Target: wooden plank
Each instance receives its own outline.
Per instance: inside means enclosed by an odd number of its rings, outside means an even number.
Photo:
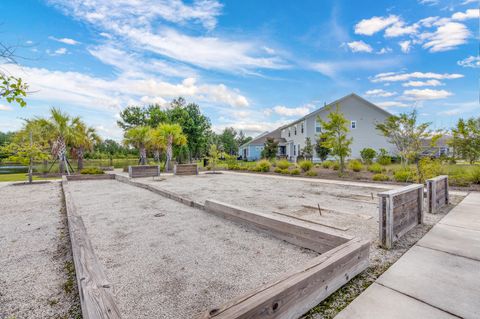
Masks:
[[[366,220],[373,218],[374,217],[365,214],[355,213],[345,212],[323,207],[321,207],[322,211],[326,210],[327,211],[329,212],[342,214],[359,217]],[[318,210],[318,208],[317,206],[307,205],[302,204],[301,206],[305,208],[311,209]]]
[[[115,179],[115,176],[111,174],[102,174],[92,175],[85,174],[81,175],[70,175],[66,176],[68,181],[72,181],[91,180],[104,180]]]
[[[368,264],[369,242],[355,239],[331,250],[273,282],[260,287],[244,295],[234,299],[219,307],[210,309],[199,316],[199,319],[245,319],[249,318],[268,319],[285,319],[298,318],[310,309],[318,304],[343,285],[366,268]]]
[[[283,213],[282,212],[272,211],[273,213],[288,217],[299,220],[315,224],[338,230],[345,231],[349,229],[350,228],[338,226],[327,224],[329,223],[324,223],[311,220],[299,217],[296,216]]]
[[[85,228],[82,217],[78,215],[68,185],[68,181],[65,175],[62,179],[62,187],[64,195],[67,213],[68,226],[70,235],[73,257],[83,317],[85,319],[121,318],[120,312],[116,304],[113,286],[106,277],[103,267],[99,262]]]
[[[273,236],[299,246],[311,249],[320,253],[323,253],[331,249],[348,241],[350,237],[342,237],[338,235],[324,231],[308,223],[297,221],[293,221],[285,217],[250,211],[244,208],[211,200],[205,201],[205,210],[212,213],[227,219],[267,232]]]
[[[448,182],[448,176],[444,175],[426,180],[427,185],[428,213],[437,213],[438,209],[449,203]]]
[[[198,168],[197,164],[176,164],[174,167],[174,174],[177,175],[198,175]]]
[[[140,165],[138,166],[129,166],[128,170],[130,179],[131,178],[150,177],[152,177],[160,176],[160,166],[156,165]]]

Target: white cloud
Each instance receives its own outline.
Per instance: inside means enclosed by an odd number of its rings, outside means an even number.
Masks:
[[[349,72],[357,70],[380,70],[398,65],[398,59],[388,58],[384,58],[377,57],[369,59],[353,59],[338,61],[326,61],[311,63],[306,66],[311,69],[333,78],[337,77],[340,73],[348,71]]]
[[[433,79],[425,81],[410,81],[402,84],[402,86],[407,87],[414,87],[433,86],[439,86],[444,85],[443,83],[437,80]]]
[[[439,0],[419,0],[420,5],[421,4],[428,5],[434,5],[438,4]]]
[[[480,9],[476,8],[478,9],[468,9],[464,12],[457,12],[452,15],[452,19],[455,20],[461,21],[469,19],[476,19],[480,18]]]
[[[7,105],[4,105],[0,104],[0,111],[11,111],[13,110],[11,106]]]
[[[196,78],[187,78],[176,84],[160,80],[153,76],[147,76],[143,78],[130,77],[127,73],[113,78],[100,78],[76,72],[53,71],[43,68],[35,68],[16,65],[4,65],[0,67],[7,72],[21,76],[29,85],[33,93],[27,99],[43,101],[54,104],[58,103],[70,105],[75,105],[87,108],[93,108],[117,110],[129,104],[142,104],[152,102],[161,102],[181,96],[214,105],[222,105],[230,107],[245,107],[249,105],[247,98],[238,92],[227,87],[223,84],[198,84]]]
[[[452,95],[452,93],[445,90],[422,89],[421,89],[414,89],[410,90],[405,90],[403,93],[405,99],[410,100],[426,100],[443,99],[448,97]]]
[[[66,54],[68,50],[65,48],[60,48],[54,51],[55,56],[56,55],[62,55]]]
[[[51,36],[50,35],[49,39],[62,43],[70,45],[76,45],[81,43],[73,39],[69,38],[58,38]]]
[[[466,58],[457,62],[457,64],[463,67],[480,68],[480,56],[470,56]]]
[[[285,106],[274,106],[273,111],[277,114],[284,116],[292,117],[294,116],[298,116],[298,117],[306,115],[311,112],[310,111],[310,107],[306,106],[297,107],[293,108],[289,108]]]
[[[431,34],[428,34],[427,38],[427,42],[423,44],[423,48],[427,49],[431,52],[439,52],[446,51],[454,49],[458,46],[463,44],[467,42],[467,38],[470,36],[470,32],[464,24],[453,22],[448,22],[438,27],[436,31]]]
[[[477,0],[466,0],[462,2],[461,5],[466,5],[472,3],[476,3],[479,1]]]
[[[464,77],[462,74],[452,74],[446,73],[442,74],[430,72],[422,72],[402,73],[388,72],[386,73],[381,73],[374,76],[371,80],[373,82],[385,82],[406,81],[412,79],[435,79],[439,80],[452,79],[456,79]]]
[[[393,96],[397,94],[396,92],[392,92],[386,91],[382,89],[373,89],[365,92],[365,95],[372,97],[389,97]]]
[[[386,48],[383,48],[375,53],[379,54],[385,54],[393,51],[392,50],[392,49],[388,47],[384,47]]]
[[[417,33],[419,26],[418,24],[413,24],[408,26],[402,21],[400,21],[392,25],[385,30],[385,37],[389,38],[393,37],[397,37],[401,36],[414,34]]]
[[[369,53],[373,51],[373,48],[369,45],[366,43],[362,41],[352,41],[354,42],[349,42],[345,44],[350,48],[352,52],[367,52]]]
[[[385,102],[380,102],[374,103],[378,106],[383,108],[396,107],[407,107],[411,106],[411,105],[403,103],[404,102],[392,101],[383,101]]]
[[[450,109],[442,111],[437,114],[441,115],[445,115],[449,116],[468,113],[469,112],[476,112],[476,113],[480,112],[480,107],[479,102],[474,100],[475,101],[463,102],[451,103],[447,103],[443,104],[450,107],[448,108]]]
[[[409,40],[404,40],[406,41],[402,41],[398,43],[400,47],[402,52],[404,53],[408,53],[410,51],[411,47],[411,41]]]
[[[378,32],[399,21],[399,16],[391,15],[387,17],[381,17],[375,16],[369,19],[364,19],[357,23],[354,28],[356,34],[368,35],[372,35]]]

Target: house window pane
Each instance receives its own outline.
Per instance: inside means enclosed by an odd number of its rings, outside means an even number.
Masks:
[[[316,124],[315,129],[316,133],[321,133],[321,126],[319,122],[316,122]]]
[[[301,126],[301,132],[303,135],[304,131],[304,123],[302,123]]]
[[[351,121],[351,129],[356,129],[356,121]]]

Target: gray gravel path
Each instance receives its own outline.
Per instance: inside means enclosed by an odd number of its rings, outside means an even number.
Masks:
[[[68,235],[62,210],[62,201],[60,185],[56,182],[44,184],[12,186],[0,187],[0,318],[74,318],[78,310],[78,302],[76,298],[74,281],[70,280],[64,267],[71,259],[69,248]],[[65,283],[72,291],[68,294],[65,289]]]
[[[83,217],[87,231],[98,256],[106,269],[107,276],[114,285],[120,309],[125,318],[192,318],[201,311],[214,307],[272,280],[289,270],[314,258],[317,254],[215,216],[170,200],[146,190],[111,180],[73,182],[69,183],[79,214]]]

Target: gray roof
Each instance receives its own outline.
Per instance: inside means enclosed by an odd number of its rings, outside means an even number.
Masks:
[[[251,144],[256,145],[263,145],[265,142],[267,138],[272,137],[276,140],[280,142],[286,142],[285,138],[281,138],[281,130],[285,126],[282,126],[270,132],[265,132],[259,135],[250,141],[240,146],[240,148],[243,147],[247,146]]]

